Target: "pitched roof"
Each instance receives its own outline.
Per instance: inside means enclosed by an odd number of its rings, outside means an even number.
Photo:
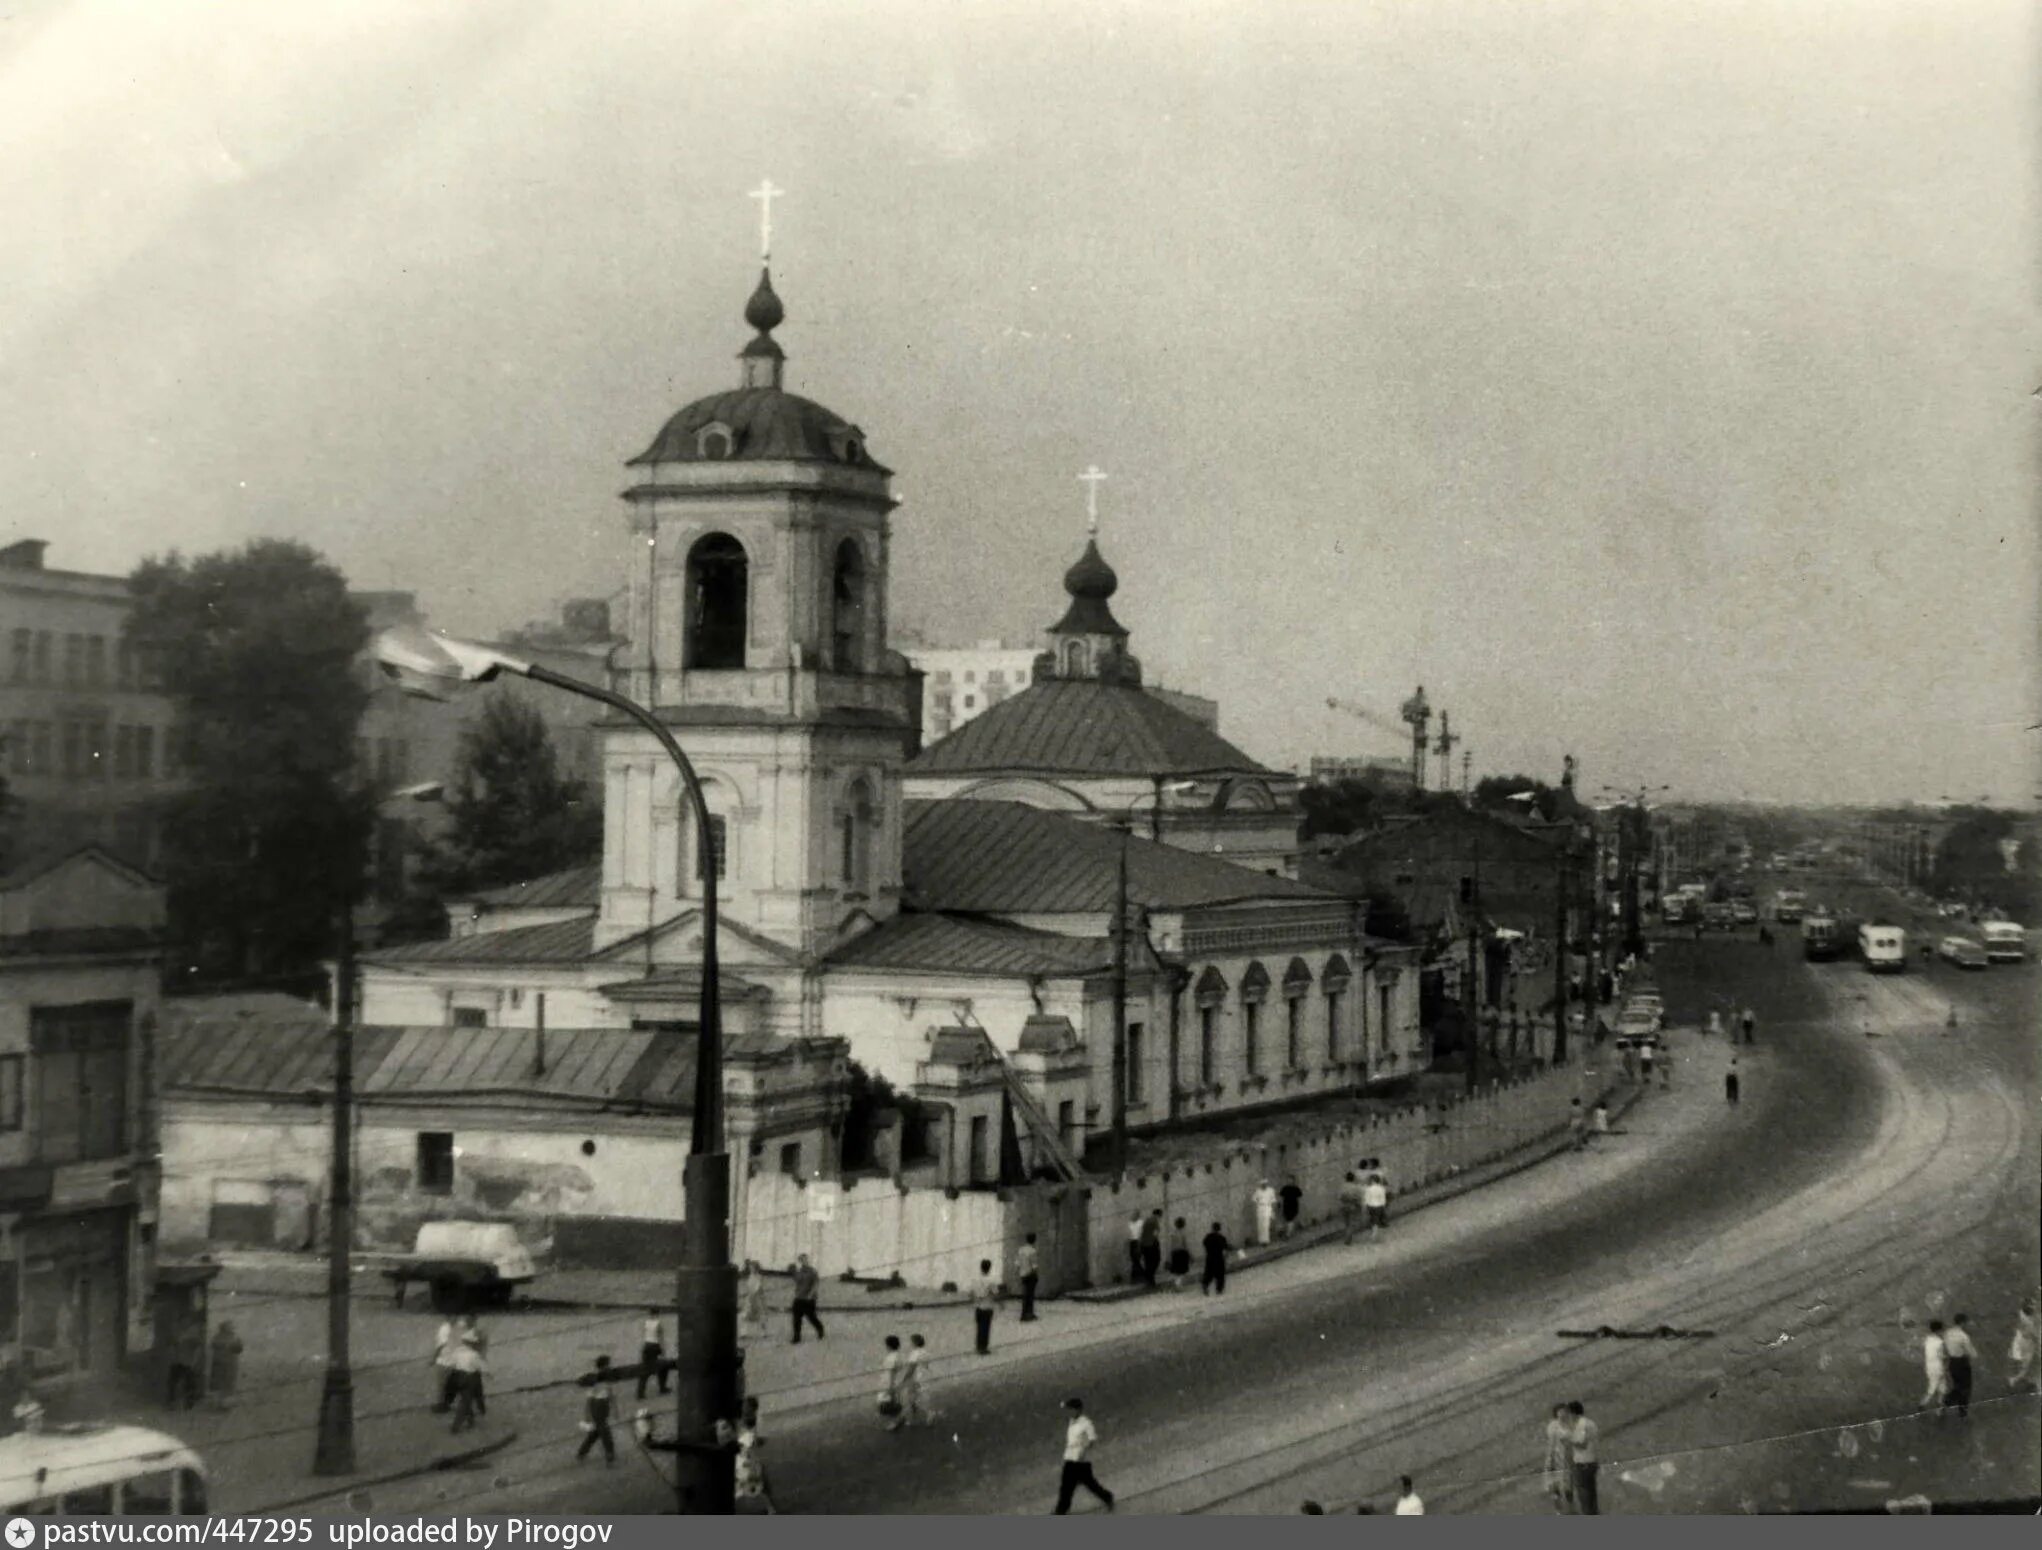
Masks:
[[[631,1029],[555,1029],[546,1031],[544,1071],[538,1070],[539,1034],[531,1028],[364,1027],[355,1034],[355,1087],[364,1100],[422,1098],[438,1102],[554,1099],[583,1103],[684,1109],[693,1102],[695,1038],[687,1032]],[[161,1050],[166,1089],[215,1096],[297,1097],[319,1092],[331,1083],[335,1040],[325,1023],[262,1018],[177,1018],[167,1024]],[[726,1056],[774,1056],[795,1050],[795,1042],[756,1032],[726,1039]]]
[[[904,872],[907,889],[917,906],[925,910],[967,914],[1112,912],[1122,838],[1113,830],[1017,803],[954,799],[905,803]],[[1306,885],[1144,839],[1126,839],[1130,898],[1148,908],[1186,908],[1263,899],[1325,901],[1334,897]]]
[[[1106,939],[1077,937],[1028,929],[1003,922],[942,913],[903,913],[827,955],[834,967],[915,970],[976,975],[1076,976],[1100,971],[1110,966],[1112,950]]]
[[[1078,679],[1041,679],[1020,693],[988,709],[925,750],[906,766],[908,775],[1014,772],[1102,775],[1274,774],[1186,712],[1137,686]]]
[[[589,917],[473,934],[456,938],[396,945],[363,955],[365,961],[376,963],[510,964],[544,964],[576,962],[589,958],[593,950],[595,918]]]
[[[472,902],[496,908],[523,908],[598,907],[603,865],[597,860],[538,877],[475,893],[471,897]]]

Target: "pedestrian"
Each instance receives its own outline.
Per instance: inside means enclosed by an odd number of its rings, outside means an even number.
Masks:
[[[1185,1217],[1175,1218],[1172,1232],[1168,1265],[1173,1278],[1173,1291],[1182,1291],[1191,1266],[1192,1258]]]
[[[1743,1041],[1746,1045],[1755,1045],[1756,1039],[1755,1035],[1756,1017],[1755,1010],[1747,1006],[1742,1014],[1741,1021]]]
[[[1599,1426],[1586,1415],[1582,1401],[1570,1401],[1567,1407],[1569,1426],[1568,1444],[1576,1513],[1583,1515],[1598,1515]]]
[[[802,1343],[804,1322],[812,1326],[818,1339],[824,1338],[825,1331],[817,1312],[817,1300],[819,1277],[811,1263],[808,1254],[799,1255],[793,1273],[791,1326],[793,1344]]]
[[[1575,1097],[1570,1102],[1570,1107],[1568,1124],[1574,1150],[1581,1151],[1587,1148],[1586,1116],[1580,1097]]]
[[[472,1429],[483,1410],[483,1375],[485,1364],[481,1351],[475,1342],[463,1339],[457,1341],[452,1359],[455,1381],[452,1432],[457,1433]]]
[[[903,1377],[903,1362],[900,1337],[888,1334],[884,1339],[885,1354],[882,1361],[881,1382],[876,1404],[877,1412],[886,1422],[886,1431],[896,1431],[902,1428],[904,1407],[901,1392]]]
[[[606,1465],[613,1468],[616,1462],[616,1447],[611,1425],[614,1401],[610,1388],[610,1359],[606,1356],[597,1356],[585,1399],[580,1427],[583,1437],[575,1456],[577,1463],[581,1462],[599,1442],[604,1450]]]
[[[1726,1101],[1732,1106],[1738,1105],[1740,1100],[1740,1081],[1737,1058],[1732,1056],[1724,1078],[1724,1086]]]
[[[1556,1511],[1564,1514],[1573,1512],[1574,1500],[1572,1472],[1571,1419],[1566,1404],[1555,1404],[1545,1428],[1545,1443],[1544,1485]]]
[[[473,1348],[478,1360],[474,1365],[459,1362],[457,1349],[457,1366],[464,1372],[464,1380],[471,1392],[471,1401],[476,1415],[486,1415],[487,1406],[484,1385],[484,1375],[487,1369],[488,1338],[473,1312],[461,1315],[457,1332],[460,1345]]]
[[[1142,1239],[1147,1219],[1145,1213],[1137,1209],[1129,1219],[1127,1234],[1127,1250],[1129,1258],[1129,1280],[1132,1285],[1142,1279]]]
[[[2009,1358],[2013,1365],[2009,1379],[2010,1387],[2017,1389],[2024,1385],[2034,1386],[2031,1370],[2034,1366],[2037,1354],[2037,1298],[2029,1296],[2017,1312],[2015,1331],[2009,1349]]]
[[[1925,1374],[1925,1387],[1920,1406],[1924,1409],[1941,1404],[1949,1388],[1950,1380],[1947,1345],[1944,1334],[1944,1324],[1939,1320],[1930,1320],[1923,1343],[1923,1358]]]
[[[1400,1476],[1399,1493],[1393,1511],[1393,1515],[1425,1515],[1425,1505],[1417,1492],[1411,1476]]]
[[[1672,1060],[1669,1050],[1662,1049],[1658,1052],[1657,1061],[1657,1068],[1659,1076],[1659,1084],[1662,1090],[1670,1090],[1670,1075]]]
[[[1653,1078],[1656,1058],[1656,1051],[1653,1045],[1649,1042],[1642,1045],[1639,1051],[1639,1059],[1643,1085],[1649,1086]]]
[[[1202,1295],[1224,1294],[1226,1282],[1227,1256],[1231,1247],[1219,1222],[1215,1221],[1202,1241],[1204,1257],[1201,1285]]]
[[[928,1402],[926,1369],[928,1356],[924,1336],[917,1333],[911,1335],[902,1365],[901,1394],[904,1424],[933,1425],[935,1414]]]
[[[1269,1180],[1265,1178],[1254,1192],[1252,1198],[1255,1220],[1255,1241],[1258,1246],[1266,1246],[1271,1242],[1273,1226],[1279,1198]]]
[[[1591,1112],[1591,1129],[1597,1139],[1607,1138],[1611,1133],[1608,1108],[1605,1100],[1598,1099]]]
[[[1959,1312],[1954,1314],[1944,1338],[1948,1373],[1945,1408],[1955,1408],[1960,1418],[1967,1418],[1973,1383],[1973,1362],[1976,1352],[1967,1327],[1969,1315]]]
[[[1638,1050],[1631,1040],[1619,1040],[1619,1047],[1626,1080],[1635,1082],[1638,1074]]]
[[[1364,1187],[1356,1172],[1350,1170],[1345,1176],[1339,1190],[1339,1206],[1343,1226],[1345,1243],[1351,1245],[1354,1241],[1357,1230],[1363,1223],[1365,1210]]]
[[[635,1397],[641,1401],[646,1397],[648,1384],[656,1378],[660,1394],[669,1392],[669,1374],[663,1362],[664,1352],[664,1338],[663,1321],[658,1307],[648,1307],[641,1328],[640,1363]]]
[[[1720,1011],[1713,1010],[1709,1013],[1705,1031],[1706,1035],[1720,1035],[1722,1031],[1722,1024]]]
[[[456,1383],[453,1364],[453,1355],[458,1343],[456,1327],[452,1319],[441,1321],[436,1332],[434,1354],[432,1358],[435,1387],[434,1413],[445,1413],[452,1409]]]
[[[1364,1185],[1364,1204],[1367,1212],[1369,1228],[1372,1236],[1379,1236],[1387,1227],[1387,1211],[1390,1195],[1387,1182],[1381,1172],[1372,1172]]]
[[[774,1515],[777,1511],[771,1500],[763,1467],[757,1455],[763,1440],[751,1428],[741,1427],[737,1430],[733,1485],[733,1506],[736,1513],[742,1515]]]
[[[211,1345],[209,1380],[209,1399],[214,1409],[225,1410],[231,1406],[238,1383],[238,1368],[244,1345],[230,1320],[222,1320],[215,1330]]]
[[[767,1298],[765,1280],[762,1268],[756,1260],[747,1260],[740,1295],[741,1330],[746,1336],[762,1340],[767,1339]]]
[[[1288,1240],[1296,1233],[1299,1223],[1303,1191],[1294,1175],[1289,1177],[1279,1193],[1283,1237]]]
[[[171,1340],[166,1375],[166,1405],[172,1409],[192,1409],[197,1405],[201,1392],[201,1369],[203,1364],[205,1339],[202,1325],[195,1321],[187,1321]]]
[[[1030,1232],[1016,1252],[1015,1264],[1022,1297],[1019,1322],[1033,1322],[1038,1319],[1035,1309],[1039,1275],[1037,1235]]]
[[[976,1352],[980,1355],[990,1354],[990,1340],[994,1315],[1000,1290],[999,1283],[993,1278],[991,1260],[982,1260],[979,1265],[979,1276],[974,1289],[974,1311],[976,1327]]]
[[[1162,1242],[1163,1218],[1161,1209],[1157,1207],[1145,1218],[1140,1242],[1142,1279],[1152,1289],[1156,1287],[1158,1274],[1162,1260]]]
[[[1089,1456],[1098,1439],[1094,1423],[1084,1413],[1083,1400],[1073,1397],[1065,1401],[1064,1407],[1070,1418],[1067,1425],[1056,1514],[1063,1515],[1069,1512],[1077,1489],[1082,1486],[1103,1504],[1106,1511],[1114,1511],[1115,1496],[1098,1481]]]

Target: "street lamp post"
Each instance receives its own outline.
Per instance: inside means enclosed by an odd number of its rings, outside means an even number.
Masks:
[[[735,1268],[730,1262],[731,1165],[724,1144],[716,860],[710,816],[697,772],[666,726],[648,710],[623,695],[491,648],[435,634],[422,646],[388,634],[378,642],[378,657],[392,674],[480,684],[506,671],[606,705],[635,722],[655,739],[680,773],[694,821],[702,919],[697,1054],[690,1150],[685,1166],[682,1258],[676,1273],[677,1509],[684,1514],[731,1514],[735,1475],[727,1452],[714,1440],[716,1424],[736,1417],[738,1357]]]

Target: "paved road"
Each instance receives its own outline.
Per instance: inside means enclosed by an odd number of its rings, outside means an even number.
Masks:
[[[769,1418],[773,1479],[784,1512],[997,1512],[1046,1510],[1053,1482],[1063,1396],[1082,1391],[1103,1430],[1100,1469],[1129,1511],[1291,1512],[1300,1498],[1380,1500],[1398,1472],[1418,1474],[1434,1511],[1533,1511],[1537,1436],[1546,1404],[1581,1396],[1604,1421],[1611,1458],[1644,1466],[1613,1465],[1606,1510],[1725,1510],[1818,1492],[1833,1504],[1850,1480],[1766,1481],[1774,1462],[1754,1440],[1899,1413],[1918,1382],[1912,1327],[1937,1298],[1972,1299],[1979,1318],[2007,1313],[2036,1256],[2034,1127],[2021,1096],[2034,1092],[2033,968],[1960,978],[1955,970],[1876,980],[1851,963],[1806,966],[1790,947],[1717,939],[1662,947],[1660,970],[1675,1021],[1718,1001],[1750,1002],[1760,1014],[1761,1046],[1743,1056],[1745,1103],[1627,1174],[1504,1222],[1437,1262],[1256,1292],[1250,1277],[1225,1313],[1135,1333],[1115,1346],[1048,1355],[990,1377],[945,1381],[941,1429],[887,1436],[860,1401]],[[380,1510],[660,1511],[667,1490],[647,1461],[629,1457],[612,1473],[572,1465],[573,1416],[562,1411],[487,1473],[408,1494],[378,1493]],[[1561,1340],[1556,1330],[1604,1324],[1712,1329],[1714,1339],[1674,1343]],[[1975,1448],[1931,1463],[1953,1488],[2002,1464]],[[1720,1057],[1697,1038],[1680,1068],[1684,1082]],[[1951,997],[1966,1007],[1961,1037],[1939,1035]],[[1996,1322],[1980,1344],[2003,1350]]]

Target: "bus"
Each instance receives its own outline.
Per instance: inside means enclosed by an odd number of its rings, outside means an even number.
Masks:
[[[134,1515],[205,1514],[207,1510],[206,1470],[198,1454],[172,1436],[137,1426],[105,1424],[48,1427],[0,1438],[0,1515]]]
[[[2023,962],[2026,957],[2026,938],[2024,928],[2015,922],[2003,920],[1981,922],[1980,929],[1987,958],[1993,962]]]
[[[1841,934],[1838,923],[1833,917],[1820,913],[1813,913],[1805,916],[1802,922],[1802,940],[1805,959],[1809,961],[1831,961],[1841,955]]]
[[[1858,933],[1859,954],[1869,972],[1904,972],[1906,965],[1906,933],[1899,927],[1881,923],[1867,923],[1860,926]]]

